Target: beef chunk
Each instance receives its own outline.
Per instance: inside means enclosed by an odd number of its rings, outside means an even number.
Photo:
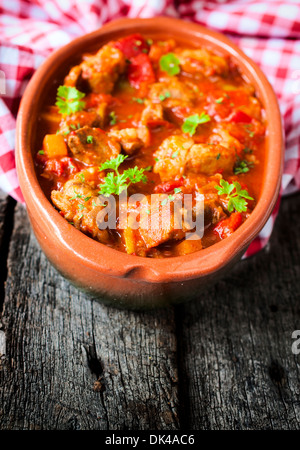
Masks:
[[[68,140],[68,144],[72,153],[73,153],[74,157],[89,165],[100,165],[107,160],[116,158],[120,151],[120,144],[113,139],[108,137],[105,132],[98,128],[93,128],[86,126],[79,129],[69,135]]]

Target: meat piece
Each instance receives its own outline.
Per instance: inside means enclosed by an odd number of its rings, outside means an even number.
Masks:
[[[142,113],[141,118],[141,122],[145,125],[146,125],[150,122],[160,122],[164,120],[163,113],[163,108],[161,104],[159,103],[154,103],[150,101],[146,101],[145,104],[146,105]]]
[[[150,134],[149,130],[145,127],[139,128],[127,128],[119,130],[111,130],[108,134],[108,136],[114,138],[120,144],[122,148],[126,153],[130,155],[140,148],[149,144],[150,138]]]
[[[82,70],[81,65],[77,65],[77,66],[72,67],[69,73],[65,78],[64,81],[64,85],[71,87],[75,87],[78,88],[82,79]]]
[[[95,185],[96,169],[92,168],[81,172],[81,174],[85,173],[84,182],[80,177],[80,173],[74,176],[74,178],[66,182],[61,191],[53,190],[51,194],[51,199],[54,205],[60,210],[63,217],[72,222],[76,228],[85,233],[90,235],[94,238],[103,243],[108,243],[109,237],[107,230],[99,230],[96,221],[97,214],[103,207],[98,198],[98,190]]]
[[[98,128],[93,128],[86,126],[71,133],[68,138],[68,144],[71,151],[75,158],[83,162],[88,165],[98,166],[107,160],[112,159],[117,157],[121,150],[120,148],[120,144],[113,139],[108,137],[105,132]]]
[[[234,149],[224,147],[220,145],[198,144],[194,144],[190,149],[187,155],[186,162],[186,170],[189,171],[199,173],[203,173],[207,175],[211,175],[217,172],[232,172],[236,158],[236,154]]]
[[[227,130],[220,126],[218,126],[213,130],[213,134],[209,137],[209,142],[212,143],[219,144],[228,149],[233,150],[238,154],[240,154],[241,153],[243,149],[243,145],[239,142],[239,140],[232,136]]]
[[[120,74],[124,72],[125,68],[125,55],[118,49],[109,45],[105,45],[93,56],[88,57],[81,65],[82,71],[82,79],[87,80],[92,92],[99,93],[109,93],[113,90],[115,82],[116,82]]]
[[[180,81],[175,77],[165,82],[161,82],[155,83],[150,87],[149,94],[149,98],[155,103],[164,102],[164,106],[168,107],[185,104],[189,104],[193,103],[196,98],[196,93],[191,87],[184,83]]]
[[[142,201],[140,206],[141,208],[139,233],[147,249],[155,247],[171,239],[182,239],[185,235],[186,229],[181,229],[176,226],[176,223],[174,209],[174,201],[169,199],[166,194],[148,196]],[[172,198],[182,200],[182,194],[176,194]]]
[[[181,135],[175,135],[169,137],[165,139],[155,153],[154,152],[155,162],[153,172],[159,174],[162,181],[166,181],[180,176],[184,174],[185,167],[187,155],[189,150],[194,144],[193,140]]]
[[[176,54],[180,62],[181,69],[187,73],[193,74],[202,73],[206,76],[216,75],[226,75],[228,72],[228,64],[227,60],[223,57],[214,54],[205,49],[186,49],[181,51],[177,51]]]
[[[96,111],[80,111],[70,115],[72,116],[63,117],[60,123],[59,130],[61,134],[66,135],[75,130],[81,128],[85,126],[94,127],[99,127],[101,123],[101,120],[99,116]]]

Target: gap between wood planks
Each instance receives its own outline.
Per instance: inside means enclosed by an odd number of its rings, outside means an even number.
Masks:
[[[7,276],[7,261],[11,236],[13,231],[14,221],[14,213],[16,202],[13,198],[4,194],[0,192],[0,256],[1,254],[0,263],[0,318],[2,313],[4,297],[5,293],[5,283]]]

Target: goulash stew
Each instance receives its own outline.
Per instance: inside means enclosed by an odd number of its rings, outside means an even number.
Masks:
[[[38,131],[40,135],[35,160],[40,183],[45,193],[59,212],[71,225],[97,241],[120,251],[135,255],[160,258],[188,254],[206,248],[230,236],[250,216],[260,192],[264,160],[265,130],[264,112],[254,89],[229,57],[217,54],[204,47],[198,48],[186,47],[172,39],[161,41],[148,39],[137,33],[104,45],[97,53],[84,55],[80,63],[70,69],[62,85],[58,87],[56,99],[40,113]],[[143,198],[135,203],[122,203],[122,215],[140,211],[135,216],[138,223],[142,209],[151,219],[151,226],[132,227],[129,219],[126,227],[120,227],[120,207],[114,219],[114,227],[99,227],[100,213],[108,204],[102,200],[114,196],[117,207],[121,194],[126,190],[129,199],[133,194],[143,194]],[[179,228],[175,219],[175,201],[182,198],[190,193],[192,215],[196,214],[195,200],[201,196],[204,234],[198,239],[187,239],[187,233],[191,232],[183,220]],[[179,214],[186,213],[183,202]],[[169,216],[164,212],[168,205]]]

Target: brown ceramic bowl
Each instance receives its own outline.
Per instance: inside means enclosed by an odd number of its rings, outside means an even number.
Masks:
[[[194,298],[210,283],[216,281],[235,263],[239,260],[251,242],[255,238],[270,216],[279,192],[282,169],[283,151],[282,125],[277,100],[272,88],[263,73],[243,52],[224,36],[195,24],[175,19],[161,17],[152,19],[124,19],[113,22],[90,34],[81,37],[51,54],[33,76],[22,99],[17,122],[17,168],[21,187],[32,226],[40,246],[53,265],[68,279],[77,286],[91,293],[94,298],[116,306],[136,309],[156,307]],[[134,32],[140,32],[146,36],[161,39],[167,36],[187,44],[203,44],[218,52],[231,55],[249,81],[253,84],[265,109],[268,127],[266,157],[262,190],[256,208],[244,224],[228,238],[202,251],[184,256],[161,259],[144,258],[123,253],[96,242],[79,231],[62,218],[45,196],[40,186],[35,172],[32,154],[34,147],[37,120],[37,116],[53,80],[62,81],[70,66],[78,62],[82,53],[89,51],[94,51],[107,42]]]

